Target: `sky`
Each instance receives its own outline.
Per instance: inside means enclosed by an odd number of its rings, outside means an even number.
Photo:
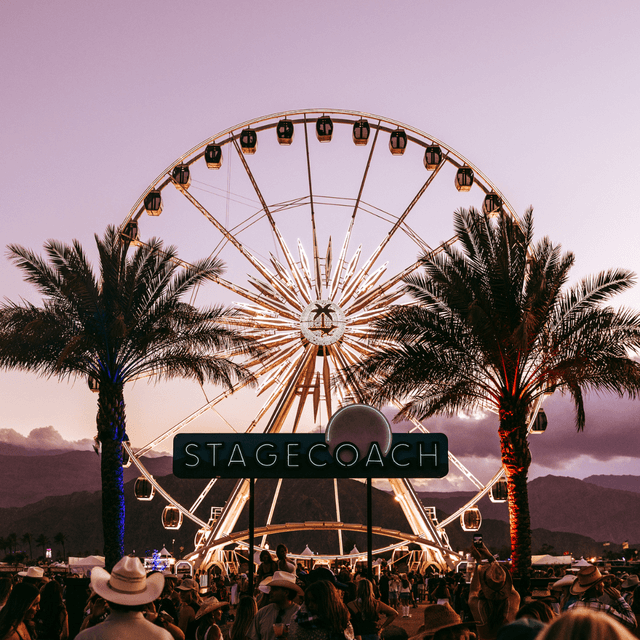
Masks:
[[[576,256],[573,281],[612,267],[640,270],[636,246],[640,228],[637,182],[640,144],[637,28],[640,6],[632,0],[604,3],[561,0],[528,3],[517,1],[337,1],[205,2],[59,0],[55,3],[3,0],[0,4],[0,130],[0,245],[19,244],[39,251],[46,240],[79,240],[93,256],[93,235],[122,222],[147,186],[182,154],[215,133],[265,114],[307,108],[359,110],[407,123],[449,144],[482,170],[520,214],[533,205],[538,238],[546,235]],[[550,473],[583,477],[596,473],[640,474],[637,403],[608,396],[588,398],[586,432],[577,435],[570,402],[554,397],[545,404],[550,424],[546,434],[532,438],[532,477]],[[82,381],[60,383],[17,372],[0,372],[0,440],[35,442],[85,441],[95,434],[96,398]],[[203,404],[203,391],[186,383],[152,386],[140,382],[126,394],[130,435],[139,441],[167,429]],[[449,435],[451,448],[483,481],[494,475],[498,458],[498,443],[492,416],[431,422]],[[141,222],[187,257],[208,251],[201,224],[186,216]],[[0,259],[0,294],[7,299],[37,301],[37,296],[4,254]],[[222,215],[232,216],[253,206],[246,194],[219,199],[229,175],[238,176],[238,158],[213,178]],[[415,171],[397,163],[388,173],[389,184],[371,192],[385,202],[394,193],[410,193]],[[312,147],[318,168],[343,166],[355,152],[336,134],[335,146]],[[424,224],[431,243],[449,238],[453,208],[448,200]],[[271,174],[267,154],[281,152],[261,138],[255,161],[264,158],[260,175],[275,199],[287,182]],[[257,401],[244,398],[229,401],[233,425],[239,430],[251,420]],[[616,304],[640,308],[640,286],[617,298]],[[242,279],[247,265],[225,256],[232,277]],[[203,301],[233,302],[226,292],[209,289]],[[291,169],[300,169],[301,136],[297,134]],[[365,248],[375,231],[359,230]],[[464,488],[453,476],[443,487]],[[407,259],[399,248],[389,261]]]

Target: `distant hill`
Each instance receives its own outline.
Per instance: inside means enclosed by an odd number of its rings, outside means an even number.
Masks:
[[[528,485],[532,527],[578,534],[600,541],[608,541],[619,544],[626,540],[631,543],[640,542],[640,493],[607,488],[572,478],[553,476],[548,476],[532,480]],[[453,513],[466,503],[474,494],[470,492],[450,493],[419,493],[424,505],[431,505],[447,513]],[[507,504],[494,504],[485,496],[478,505],[484,518],[508,521]]]
[[[640,493],[640,476],[624,475],[617,476],[615,475],[593,475],[584,479],[584,482],[586,482],[597,485],[602,487]]]
[[[0,507],[19,507],[37,502],[49,496],[60,496],[82,491],[97,491],[101,489],[100,468],[100,458],[92,451],[73,451],[41,456],[19,455],[0,455],[0,486],[4,488],[0,495]],[[163,476],[172,473],[172,457],[166,456],[154,458],[145,458],[145,466],[155,476]],[[124,470],[126,482],[139,476],[139,470],[133,465],[129,468]],[[24,453],[27,448],[16,448]]]
[[[43,533],[51,539],[60,531],[68,537],[67,552],[73,554],[94,553],[102,548],[100,517],[101,504],[99,458],[93,451],[75,451],[39,456],[25,454],[25,449],[17,448],[25,455],[0,455],[0,537],[15,532],[20,537],[27,532],[37,536]],[[640,481],[637,476],[591,476],[589,482],[565,477],[547,476],[529,482],[534,553],[544,545],[554,547],[557,552],[571,551],[576,555],[592,555],[601,550],[603,541],[619,544],[628,540],[632,546],[640,542],[640,491],[629,490]],[[125,543],[128,551],[153,549],[165,545],[190,549],[198,527],[188,520],[179,531],[165,531],[161,524],[161,514],[166,503],[160,496],[149,502],[138,502],[133,495],[133,482],[140,472],[133,466],[125,470],[127,518]],[[335,506],[332,481],[301,480],[284,482],[273,522],[335,519]],[[204,482],[177,479],[171,475],[171,456],[146,458],[147,468],[176,499],[186,506],[193,504],[204,486]],[[508,546],[508,514],[506,504],[493,504],[486,496],[479,504],[484,519],[482,529],[486,541],[495,551]],[[364,523],[366,503],[363,483],[339,480],[343,521]],[[374,491],[374,517],[378,526],[410,531],[405,518],[392,496],[382,491]],[[295,551],[301,551],[307,543],[315,551],[325,548],[337,551],[337,533],[299,532],[280,537]],[[466,503],[473,492],[430,493],[419,493],[424,505],[435,506],[440,521]],[[219,480],[196,514],[204,521],[208,520],[210,507],[224,505],[234,484],[231,480]],[[261,480],[256,485],[256,524],[265,523],[270,507],[276,480]],[[454,523],[447,530],[453,549],[467,549],[471,536]],[[365,544],[364,535],[344,532],[344,545],[348,552],[355,543],[360,548]],[[248,516],[246,507],[237,526],[248,528]]]
[[[69,555],[83,555],[99,552],[103,544],[101,530],[101,492],[78,492],[68,495],[51,497],[21,508],[0,509],[0,538],[14,531],[20,539],[26,531],[36,537],[42,533],[52,541],[56,533],[61,532],[67,537],[66,550]],[[139,502],[133,495],[133,480],[125,486],[126,512],[125,551],[142,554],[164,546],[178,554],[181,546],[187,551],[192,549],[197,525],[186,519],[179,531],[167,531],[162,527],[161,516],[166,503],[159,495],[149,502]],[[332,480],[283,481],[277,507],[273,516],[273,522],[323,521],[336,518]],[[601,543],[584,535],[538,528],[532,532],[533,552],[540,553],[543,545],[560,553],[567,551],[578,557],[596,555],[602,548]],[[337,532],[304,531],[271,536],[269,542],[272,548],[282,541],[294,552],[301,552],[307,544],[313,551],[334,553],[339,549]],[[366,486],[354,480],[339,480],[342,516],[344,522],[366,523]],[[403,531],[411,531],[406,519],[393,495],[373,489],[373,509],[375,525]],[[508,524],[505,520],[485,518],[481,530],[488,548],[504,557],[508,556],[509,540]],[[168,476],[160,479],[162,486],[184,505],[193,505],[205,483]],[[265,524],[271,505],[271,499],[277,480],[264,480],[256,482],[256,527]],[[196,513],[202,520],[207,520],[211,506],[224,506],[235,482],[231,480],[219,480]],[[453,550],[466,550],[471,542],[471,533],[461,531],[459,524],[452,524],[447,531]],[[344,531],[343,536],[344,550],[349,551],[355,544],[361,551],[367,547],[365,534]],[[238,522],[238,529],[248,529],[248,510],[246,506]],[[383,546],[389,542],[389,538],[375,537],[374,546]],[[450,513],[437,509],[438,518],[442,520]],[[54,544],[54,555],[60,550]]]

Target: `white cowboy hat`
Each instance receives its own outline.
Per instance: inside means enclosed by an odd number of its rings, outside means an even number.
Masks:
[[[565,587],[570,587],[577,578],[577,576],[571,574],[567,574],[551,585],[551,590],[561,590]]]
[[[282,571],[276,571],[268,585],[270,588],[277,587],[285,588],[293,590],[300,595],[303,595],[303,590],[297,585],[295,574]]]
[[[31,566],[25,571],[18,572],[19,576],[31,578],[40,580],[44,579],[44,571],[41,567]]]
[[[270,584],[273,578],[273,576],[269,576],[262,580],[259,584],[258,589],[263,593],[269,594],[270,590]]]
[[[124,556],[115,566],[110,574],[101,567],[96,567],[92,570],[91,579],[91,586],[96,593],[109,602],[129,606],[136,606],[151,602],[159,597],[164,587],[164,576],[160,573],[155,573],[147,577],[143,566],[138,557],[130,556]]]
[[[195,616],[195,619],[198,620],[209,613],[226,606],[229,604],[227,601],[220,601],[215,597],[210,597],[203,601],[203,602]]]

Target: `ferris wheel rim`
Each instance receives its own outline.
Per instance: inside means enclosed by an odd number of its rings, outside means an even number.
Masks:
[[[402,129],[411,131],[416,135],[442,147],[459,160],[464,165],[468,166],[474,171],[474,175],[479,176],[500,198],[512,217],[520,224],[520,220],[514,208],[498,187],[473,163],[451,146],[440,139],[428,133],[401,121],[389,118],[368,112],[333,108],[302,108],[304,109],[283,111],[257,117],[229,127],[205,139],[180,156],[156,177],[146,188],[136,202],[120,227],[120,231],[131,221],[138,218],[143,212],[141,206],[146,196],[157,187],[160,182],[167,179],[173,169],[205,147],[232,133],[257,124],[273,120],[265,129],[275,128],[279,119],[295,115],[332,114],[377,120]],[[194,158],[186,164],[193,162],[198,158]],[[223,143],[230,143],[231,138]]]

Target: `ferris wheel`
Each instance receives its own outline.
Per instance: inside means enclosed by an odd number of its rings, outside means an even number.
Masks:
[[[423,131],[391,119],[367,113],[335,109],[302,109],[259,117],[220,131],[177,158],[146,188],[120,227],[121,235],[138,244],[153,236],[179,243],[180,257],[186,262],[214,254],[227,264],[225,275],[198,292],[198,303],[228,302],[239,311],[232,321],[263,344],[266,354],[245,363],[258,381],[255,389],[238,384],[234,391],[202,389],[202,402],[176,423],[164,426],[152,441],[125,443],[125,449],[142,474],[135,485],[136,498],[147,501],[159,493],[167,502],[162,521],[166,529],[177,529],[187,517],[199,526],[191,559],[199,565],[217,562],[225,545],[246,541],[247,535],[234,529],[248,497],[248,480],[239,480],[224,507],[213,508],[205,517],[208,496],[217,480],[209,481],[191,507],[175,500],[144,467],[144,456],[181,431],[302,432],[324,430],[336,409],[360,401],[360,390],[351,387],[341,373],[375,348],[367,341],[373,323],[392,304],[402,304],[401,280],[418,268],[421,254],[436,254],[457,241],[451,230],[452,213],[457,208],[474,206],[490,217],[504,211],[517,220],[516,213],[502,193],[477,167],[450,146]],[[456,559],[444,528],[459,523],[466,531],[478,530],[482,519],[476,503],[487,493],[494,502],[506,502],[506,483],[500,468],[491,478],[481,480],[450,451],[450,468],[465,478],[475,497],[444,521],[438,523],[434,509],[422,504],[410,479],[388,480],[413,532],[377,531],[391,542],[376,553],[417,542],[429,562],[449,566]],[[341,522],[339,488],[334,481],[336,516],[334,522],[314,522],[278,523],[272,520],[281,486],[277,484],[265,526],[255,531],[265,543],[269,534],[312,527],[337,531],[340,552],[331,557],[347,557],[341,533],[363,525]],[[530,422],[530,431],[545,431],[546,419],[538,404]],[[428,425],[413,419],[411,431],[428,433]]]

